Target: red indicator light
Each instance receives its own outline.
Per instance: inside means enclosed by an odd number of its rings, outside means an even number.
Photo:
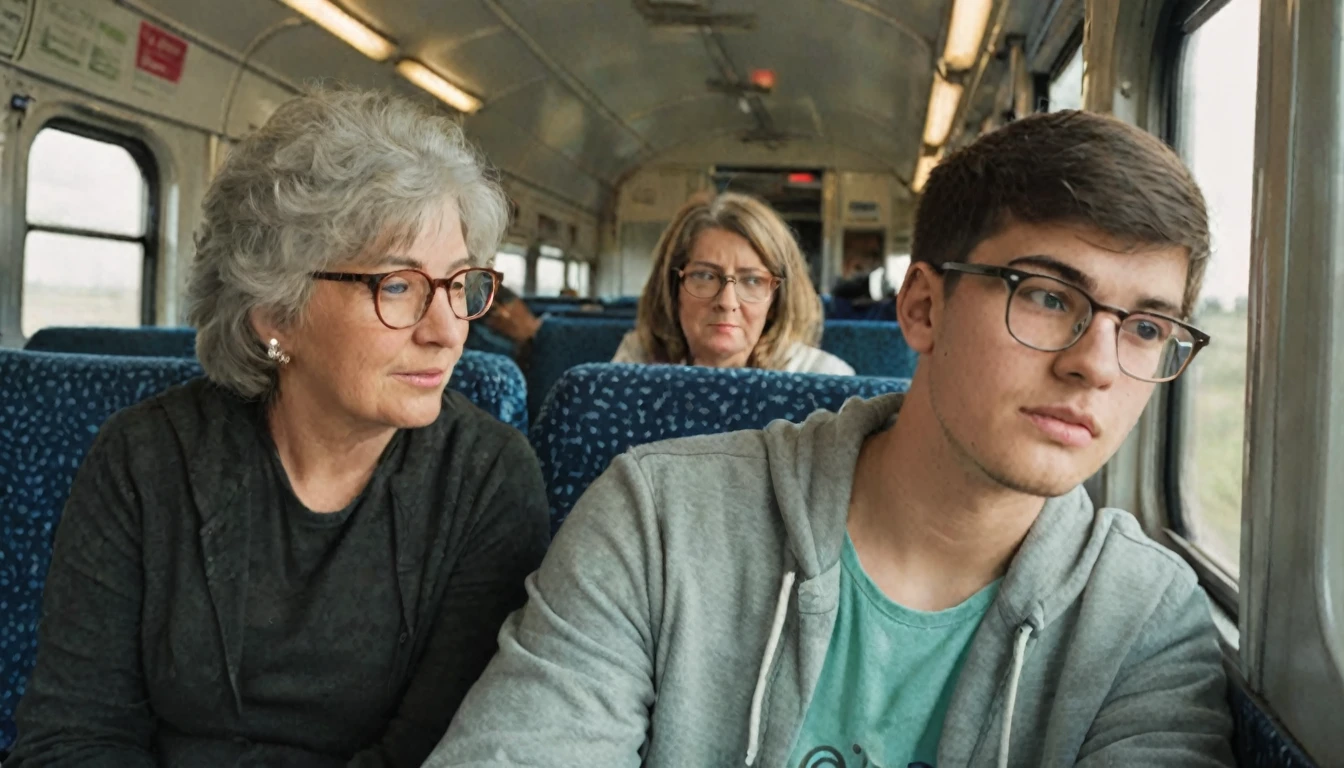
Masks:
[[[776,84],[776,73],[770,69],[756,69],[751,72],[750,77],[751,83],[760,88],[767,91],[773,90]]]

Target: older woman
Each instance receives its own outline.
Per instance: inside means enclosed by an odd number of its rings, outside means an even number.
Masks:
[[[188,291],[189,319],[199,329],[198,352],[207,376],[117,414],[104,426],[78,475],[58,532],[46,590],[37,666],[17,715],[19,737],[8,766],[419,766],[442,734],[466,692],[493,653],[498,626],[525,599],[523,580],[545,554],[547,508],[538,466],[524,438],[445,388],[472,320],[489,309],[498,275],[476,265],[493,255],[507,217],[504,198],[452,120],[393,96],[348,91],[312,93],[281,106],[265,126],[235,147],[208,192]]]
[[[770,207],[755,198],[734,193],[694,197],[676,215],[657,245],[653,269],[639,303],[636,330],[625,337],[612,362],[688,364],[715,367],[751,367],[791,371],[852,375],[854,369],[838,358],[816,348],[822,329],[821,306],[809,279],[806,264],[787,225]]]

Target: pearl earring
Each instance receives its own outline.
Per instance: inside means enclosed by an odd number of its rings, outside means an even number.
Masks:
[[[288,364],[292,359],[290,355],[282,350],[277,339],[273,338],[269,342],[267,352],[267,357],[281,366]]]

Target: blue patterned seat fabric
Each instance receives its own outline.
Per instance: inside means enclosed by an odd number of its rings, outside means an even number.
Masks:
[[[471,350],[464,350],[448,384],[450,388],[461,393],[483,410],[526,434],[528,430],[527,385],[521,370],[511,358],[503,355]]]
[[[144,327],[139,328],[62,327],[40,329],[25,345],[26,351],[38,351],[138,357],[195,357],[195,330],[190,328]],[[506,355],[467,349],[464,353],[449,382],[450,387],[462,393],[484,410],[523,432],[527,432],[526,383],[518,366]]]
[[[611,361],[625,334],[634,328],[634,319],[608,316],[578,317],[551,316],[544,321],[533,343],[532,357],[528,374],[529,414],[534,421],[550,389],[565,371],[577,365]],[[854,366],[857,375],[902,378],[912,378],[918,356],[906,343],[898,325],[887,322],[855,321],[827,321],[820,347]]]
[[[568,369],[581,364],[609,362],[616,352],[624,336],[634,328],[633,318],[577,317],[550,316],[542,323],[532,343],[532,353],[527,376],[529,415],[535,420],[543,402],[551,388]]]
[[[904,379],[795,374],[754,369],[714,369],[682,366],[595,364],[573,368],[556,384],[532,430],[532,444],[539,457],[551,507],[552,531],[556,531],[584,491],[608,466],[615,457],[632,447],[671,438],[762,428],[777,418],[797,422],[819,409],[836,410],[851,396],[867,397],[906,390],[910,382]]]
[[[919,355],[908,346],[898,325],[894,323],[864,320],[828,320],[825,324],[821,348],[850,364],[859,376],[878,376],[902,378],[912,378]]]
[[[36,629],[40,611],[42,587],[49,563],[55,527],[70,490],[75,471],[91,444],[100,425],[115,412],[202,374],[195,360],[169,357],[155,358],[107,357],[0,350],[0,754],[9,749],[16,735],[12,717],[36,658]]]
[[[1234,754],[1239,768],[1316,768],[1316,764],[1306,754],[1257,703],[1254,698],[1243,689],[1239,680],[1232,680],[1229,686],[1229,699],[1234,721]]]
[[[37,331],[26,343],[25,350],[144,357],[195,357],[195,329],[183,327],[149,327],[127,328],[97,327],[49,327]]]

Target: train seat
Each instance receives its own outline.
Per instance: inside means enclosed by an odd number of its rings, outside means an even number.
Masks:
[[[1237,764],[1240,768],[1316,768],[1316,765],[1256,699],[1242,687],[1242,683],[1233,672],[1229,687],[1229,700],[1234,722],[1233,748]]]
[[[82,327],[45,328],[38,331],[28,340],[24,350],[35,351],[140,357],[195,357],[195,332],[192,328],[147,326],[136,328]],[[526,381],[516,364],[506,356],[468,349],[463,353],[448,386],[462,393],[484,410],[523,432],[527,432]]]
[[[907,345],[902,331],[896,323],[865,320],[829,320],[825,322],[821,348],[850,364],[858,376],[875,376],[901,378],[912,378],[919,355]]]
[[[581,364],[609,362],[616,352],[624,336],[634,328],[633,318],[581,317],[552,316],[545,319],[533,340],[527,379],[530,418],[535,420],[550,389],[568,369]]]
[[[195,329],[187,327],[159,327],[147,326],[128,328],[102,327],[49,327],[40,329],[29,338],[24,348],[31,351],[38,351],[142,357],[195,357]]]
[[[607,364],[580,365],[566,372],[550,392],[538,420],[534,421],[531,440],[539,458],[551,508],[552,532],[558,528],[589,484],[605,471],[612,459],[629,448],[666,439],[760,428],[777,419],[799,421],[818,409],[836,410],[851,396],[869,397],[908,389],[907,379],[796,374],[754,369],[720,369],[659,365]]]

